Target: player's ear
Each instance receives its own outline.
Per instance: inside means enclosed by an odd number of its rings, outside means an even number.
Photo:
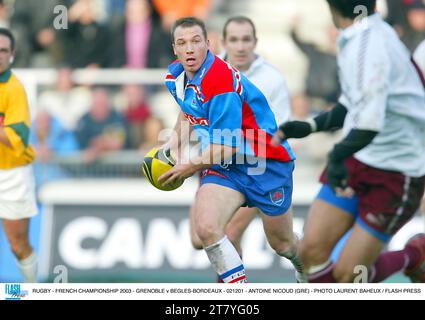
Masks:
[[[174,42],[172,45],[174,55],[178,56],[177,55],[177,53],[176,52]]]
[[[15,56],[16,51],[14,50],[12,53],[11,57],[9,59],[9,63],[12,64],[14,62]]]

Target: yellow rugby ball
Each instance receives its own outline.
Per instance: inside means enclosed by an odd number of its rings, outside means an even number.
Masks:
[[[143,162],[142,167],[143,172],[148,181],[156,188],[164,191],[168,191],[175,190],[183,184],[183,180],[176,183],[165,186],[161,185],[158,181],[158,178],[163,174],[171,169],[176,163],[175,159],[172,154],[170,149],[152,148],[146,155]]]

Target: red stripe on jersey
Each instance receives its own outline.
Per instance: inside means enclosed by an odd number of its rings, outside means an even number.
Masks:
[[[421,80],[422,84],[425,90],[425,79],[424,75],[419,67],[413,57],[411,57],[411,61],[413,64]]]
[[[193,115],[186,113],[184,113],[184,116],[191,125],[198,125],[205,126],[209,126],[209,119],[205,118],[198,118],[193,116]]]
[[[215,60],[206,74],[201,84],[201,91],[204,96],[204,102],[208,101],[213,97],[221,94],[230,92],[234,92],[233,83],[233,77],[232,70],[228,68],[227,64],[219,58],[215,57]]]
[[[170,79],[174,80],[175,79],[172,74],[168,73],[166,76],[166,79],[172,80]]]
[[[242,91],[242,87],[240,73],[237,69],[232,66],[231,67],[235,73],[235,75],[237,82],[237,87],[236,92],[240,95]]]
[[[288,162],[292,160],[291,157],[287,151],[282,145],[277,146],[271,145],[272,136],[258,126],[253,112],[250,106],[244,101],[243,105],[242,116],[242,130],[244,137],[248,142],[253,150],[256,156],[263,158],[272,159],[284,162]]]
[[[196,93],[199,100],[200,101],[203,103],[204,101],[201,95],[201,92],[200,92],[198,87],[196,85],[190,84],[186,86],[188,87],[186,88],[190,88],[194,89],[195,93]]]
[[[246,276],[244,275],[238,278],[234,279],[228,283],[236,283],[246,279]]]

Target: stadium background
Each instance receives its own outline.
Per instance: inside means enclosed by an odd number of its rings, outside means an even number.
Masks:
[[[0,0],[0,26],[10,27],[16,35],[18,55],[14,65],[16,73],[28,91],[33,121],[32,140],[39,154],[35,167],[40,213],[31,223],[31,240],[40,257],[40,281],[52,281],[66,269],[69,281],[96,282],[214,282],[215,278],[204,253],[191,249],[188,226],[188,210],[196,189],[196,179],[189,179],[181,189],[167,193],[156,190],[144,180],[139,167],[144,153],[158,142],[158,133],[173,126],[178,108],[162,84],[164,69],[172,59],[169,37],[166,31],[177,16],[194,15],[206,19],[214,53],[220,52],[220,32],[227,17],[244,14],[252,18],[257,27],[258,51],[283,73],[290,89],[294,117],[301,119],[329,108],[337,97],[335,47],[337,32],[332,26],[328,8],[324,0],[180,0],[36,0]],[[319,186],[316,182],[329,148],[339,138],[338,134],[320,134],[301,141],[291,141],[297,156],[294,197],[295,229],[300,233],[309,206]],[[293,273],[288,264],[271,252],[263,235],[261,221],[255,220],[244,237],[244,259],[251,282],[294,282]],[[386,0],[379,1],[379,10],[394,27],[412,52],[425,35],[425,9],[415,0]],[[21,280],[0,225],[0,281],[13,282]],[[408,237],[424,229],[424,222],[419,213],[389,244],[391,249],[401,248]],[[101,151],[93,147],[99,136],[91,132],[92,127],[98,128],[103,138],[116,141],[114,145],[103,146]],[[55,23],[65,7],[68,21],[68,29],[55,29]],[[407,282],[405,276],[397,275],[388,281]],[[98,121],[86,115],[90,111],[107,121]]]

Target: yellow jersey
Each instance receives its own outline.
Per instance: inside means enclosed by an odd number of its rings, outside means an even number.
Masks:
[[[9,69],[0,75],[0,126],[3,126],[7,136],[12,146],[12,148],[0,143],[0,169],[10,169],[29,164],[35,159],[35,151],[29,143],[30,123],[30,116],[28,102],[24,87],[21,83]]]

